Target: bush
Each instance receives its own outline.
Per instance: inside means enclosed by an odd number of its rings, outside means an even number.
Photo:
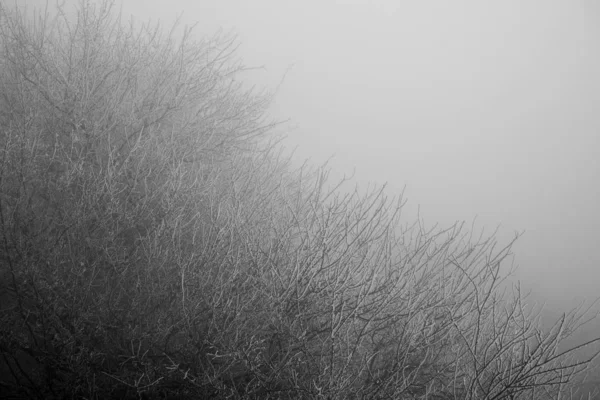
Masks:
[[[187,28],[178,40],[175,27],[165,35],[157,25],[124,25],[109,1],[98,4],[83,0],[72,19],[59,6],[57,16],[37,15],[32,20],[17,11],[0,8],[0,232],[1,280],[0,390],[17,398],[154,398],[559,399],[573,389],[573,378],[581,376],[597,353],[581,361],[572,357],[577,348],[563,350],[559,346],[580,327],[587,310],[577,309],[560,319],[551,331],[542,331],[534,313],[528,310],[518,286],[508,295],[503,290],[507,272],[500,267],[510,255],[511,243],[497,251],[494,236],[474,238],[460,223],[446,229],[427,229],[420,220],[410,225],[401,224],[402,199],[388,198],[383,187],[364,192],[343,190],[344,181],[331,185],[325,167],[294,169],[278,147],[267,111],[272,94],[249,89],[237,80],[246,69],[235,57],[236,39],[222,34],[197,42]]]

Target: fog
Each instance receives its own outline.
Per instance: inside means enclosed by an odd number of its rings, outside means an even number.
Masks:
[[[572,0],[433,1],[233,0],[122,0],[122,13],[135,15],[138,20],[159,19],[166,27],[180,14],[183,25],[197,22],[196,35],[211,34],[219,28],[238,33],[241,44],[239,54],[248,66],[265,67],[249,73],[249,80],[278,90],[271,114],[292,121],[279,130],[287,135],[286,148],[296,148],[296,161],[309,157],[316,165],[332,157],[333,177],[353,174],[359,183],[387,183],[390,193],[406,192],[408,219],[418,208],[426,223],[448,225],[457,220],[473,222],[491,232],[500,224],[499,241],[508,242],[516,232],[525,232],[514,247],[517,278],[554,312],[560,312],[585,299],[590,301],[600,294],[600,256],[597,248],[600,237],[600,113],[598,109],[600,97],[600,7],[597,2]],[[44,2],[27,0],[32,6]]]

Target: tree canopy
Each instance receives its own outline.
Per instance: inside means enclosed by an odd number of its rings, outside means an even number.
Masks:
[[[80,1],[73,17],[59,6],[56,15],[37,13],[32,19],[19,10],[0,7],[0,390],[17,398],[147,398],[500,399],[577,399],[576,385],[598,353],[593,346],[600,338],[566,350],[560,345],[593,317],[582,307],[562,316],[550,330],[543,330],[518,286],[507,292],[504,283],[513,242],[499,247],[493,235],[480,237],[459,223],[446,228],[428,228],[419,220],[408,224],[402,217],[403,197],[389,197],[384,187],[351,191],[340,189],[345,182],[330,182],[327,167],[293,166],[281,145],[267,111],[274,94],[243,84],[244,65],[236,56],[237,38],[221,34],[198,40],[190,29],[163,31],[157,24],[124,22],[111,1]],[[582,348],[590,349],[582,360],[573,355]]]

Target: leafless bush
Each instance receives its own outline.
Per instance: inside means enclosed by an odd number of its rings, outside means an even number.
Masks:
[[[250,90],[234,79],[246,69],[235,59],[236,39],[221,35],[195,42],[189,29],[178,39],[174,29],[165,34],[157,26],[125,24],[112,13],[112,3],[82,1],[73,20],[59,7],[57,16],[39,15],[32,21],[15,11],[0,7],[0,180],[1,332],[0,390],[21,397],[144,398],[190,397],[259,398],[560,399],[572,389],[572,377],[580,376],[596,353],[584,360],[572,359],[573,351],[558,346],[585,322],[585,310],[576,309],[544,333],[519,290],[503,292],[512,242],[497,250],[494,235],[475,237],[459,223],[446,229],[426,228],[420,220],[408,226],[401,221],[402,199],[388,198],[383,188],[350,192],[329,181],[326,168],[294,167],[269,137],[275,124],[265,117],[271,94]]]

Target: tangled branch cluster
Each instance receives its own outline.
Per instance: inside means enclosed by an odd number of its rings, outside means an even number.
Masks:
[[[518,288],[506,295],[504,266],[513,242],[498,250],[494,236],[476,237],[460,223],[446,229],[427,229],[420,220],[408,225],[401,220],[402,199],[388,198],[383,187],[364,192],[343,190],[344,181],[332,185],[324,168],[293,168],[273,140],[276,124],[265,116],[272,94],[248,88],[236,78],[246,69],[235,57],[236,38],[220,34],[204,41],[193,41],[191,30],[163,32],[157,25],[124,24],[108,2],[83,1],[72,19],[60,6],[56,15],[38,14],[32,19],[0,6],[0,389],[16,398],[150,398],[462,399],[562,399],[574,389],[573,379],[583,374],[597,352],[582,360],[572,357],[579,348],[563,349],[560,345],[586,322],[586,310],[578,309],[562,317],[550,331],[543,331]]]

